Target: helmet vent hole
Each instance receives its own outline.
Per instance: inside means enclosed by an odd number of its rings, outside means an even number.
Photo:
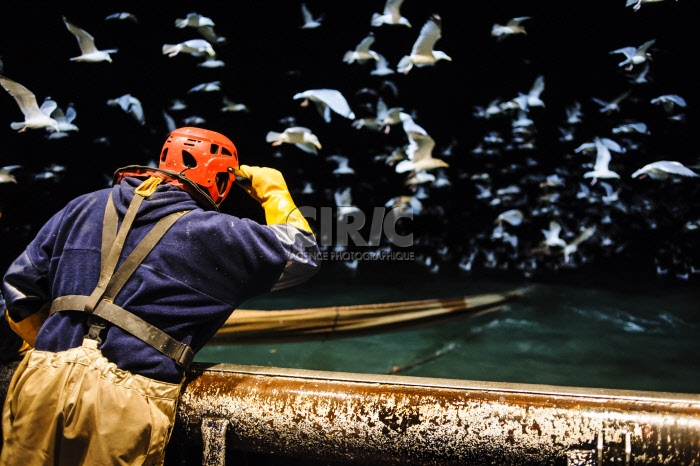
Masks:
[[[233,155],[226,147],[222,147],[222,155],[231,156]]]
[[[167,156],[168,152],[168,148],[166,147],[162,152],[160,160],[161,163],[166,161]]]
[[[194,156],[187,151],[184,150],[182,151],[183,165],[189,168],[194,168],[197,166],[197,162]]]
[[[186,141],[182,144],[184,145],[192,147],[195,147],[196,143],[200,142],[194,139],[186,139]]]
[[[210,151],[212,155],[216,155],[218,153],[219,147],[217,144],[211,144],[211,146]]]

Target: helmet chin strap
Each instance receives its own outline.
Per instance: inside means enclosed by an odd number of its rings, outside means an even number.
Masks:
[[[138,177],[153,176],[161,178],[167,183],[177,187],[189,193],[198,204],[206,210],[214,210],[219,211],[219,205],[209,195],[205,190],[182,174],[154,167],[135,165],[129,165],[115,171],[113,178],[113,185],[117,184],[124,178],[130,176]]]

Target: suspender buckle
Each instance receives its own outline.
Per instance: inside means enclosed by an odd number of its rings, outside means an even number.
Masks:
[[[106,327],[105,321],[98,317],[91,314],[87,322],[89,326],[88,332],[84,338],[86,339],[95,340],[97,344],[101,344],[102,340],[100,335],[102,330]]]

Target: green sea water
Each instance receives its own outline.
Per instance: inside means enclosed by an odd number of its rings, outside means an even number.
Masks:
[[[338,264],[326,264],[323,272],[299,287],[268,294],[245,303],[245,309],[286,309],[463,296],[519,289],[526,290],[522,298],[500,310],[476,317],[410,330],[302,343],[209,345],[198,354],[196,361],[376,374],[392,373],[412,376],[500,382],[688,393],[700,393],[700,327],[699,290],[690,283],[666,283],[656,280],[634,283],[626,282],[615,272],[606,281],[570,280],[566,283],[536,283],[523,280],[504,281],[480,277],[435,275],[412,263],[360,263],[355,271]]]

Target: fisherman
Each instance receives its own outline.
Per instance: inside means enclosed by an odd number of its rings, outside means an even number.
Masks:
[[[222,134],[201,128],[185,127],[174,130],[163,145],[158,167],[131,165],[115,171],[112,187],[79,196],[53,216],[8,269],[2,282],[7,311],[0,325],[9,326],[23,341],[25,354],[12,379],[5,402],[2,421],[4,443],[0,459],[1,466],[65,465],[162,464],[173,426],[186,368],[237,307],[254,296],[302,283],[318,271],[320,253],[312,230],[293,202],[282,173],[272,168],[240,165],[235,145]],[[263,207],[266,224],[219,212],[219,208],[235,182]],[[9,342],[15,351],[19,342]]]

